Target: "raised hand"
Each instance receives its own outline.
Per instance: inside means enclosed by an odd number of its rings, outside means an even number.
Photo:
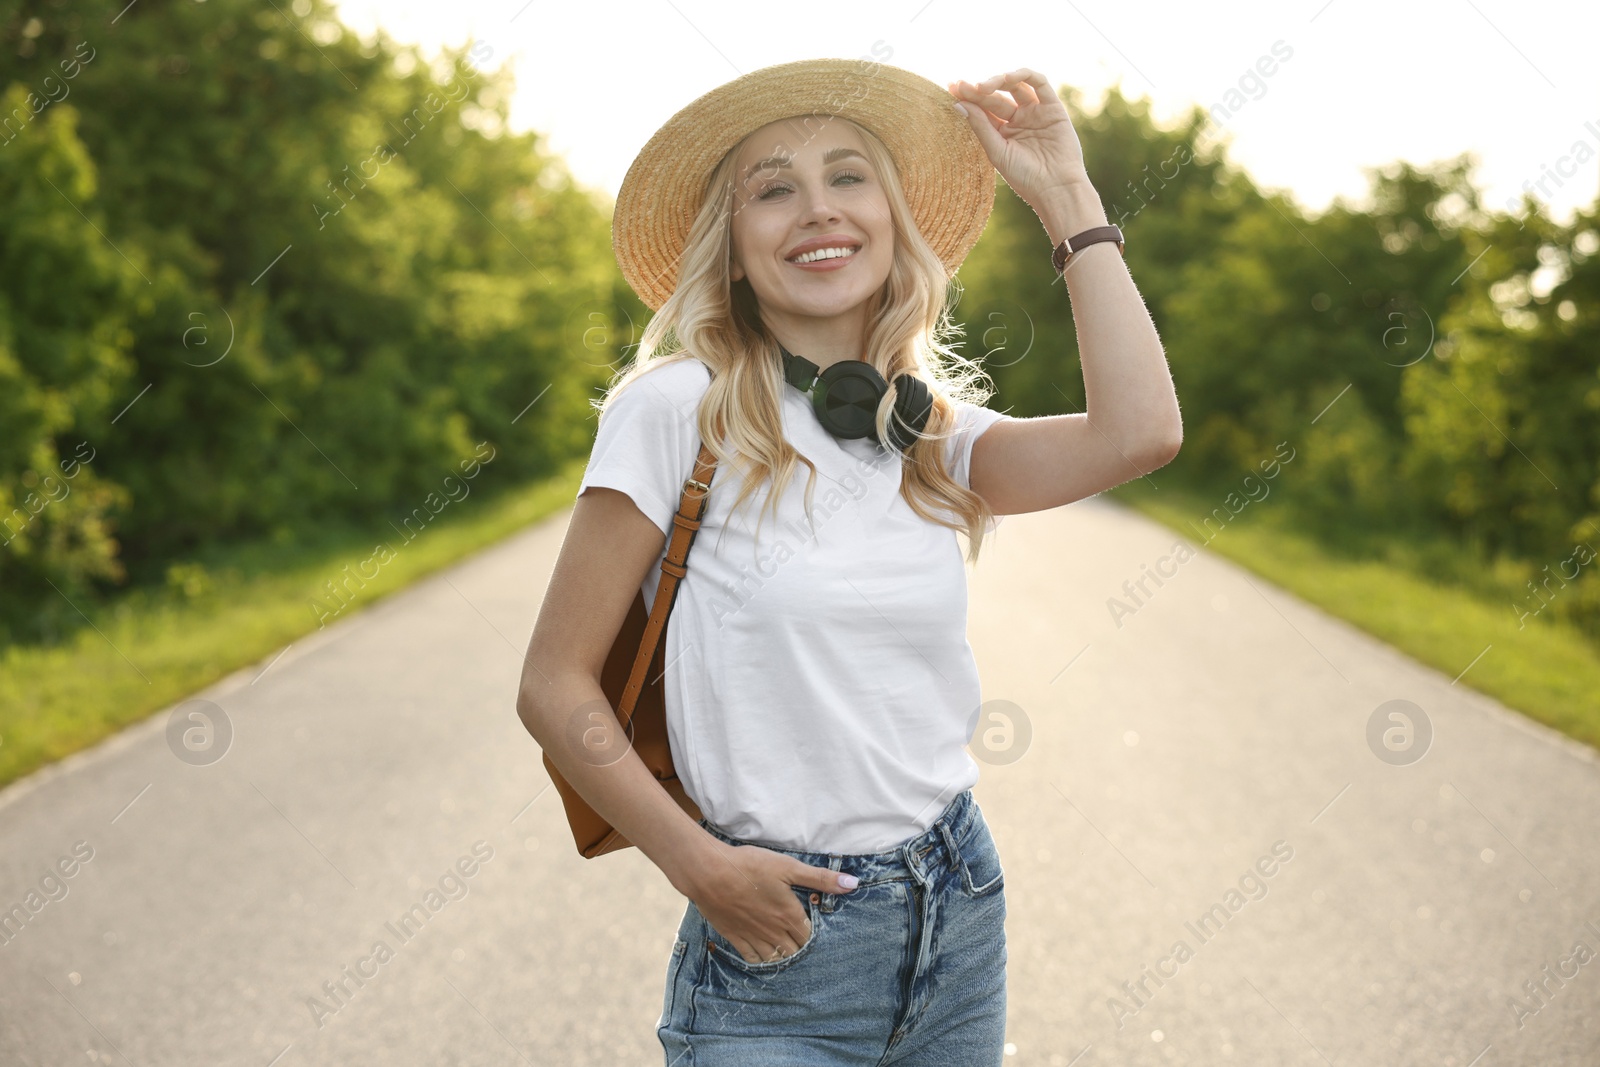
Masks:
[[[1063,102],[1044,75],[1024,67],[975,84],[961,81],[947,85],[955,100],[964,105],[968,120],[994,166],[1011,188],[1037,211],[1061,188],[1088,181],[1081,144]]]

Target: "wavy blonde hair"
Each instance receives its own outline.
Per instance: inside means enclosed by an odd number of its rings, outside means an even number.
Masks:
[[[746,474],[734,507],[740,507],[770,476],[773,486],[766,502],[773,510],[800,462],[810,468],[804,499],[809,520],[817,468],[782,436],[781,395],[786,388],[778,342],[760,319],[756,297],[747,280],[730,281],[736,163],[748,135],[714,167],[681,257],[676,288],[644,330],[634,361],[614,379],[605,397],[594,405],[603,412],[613,397],[649,370],[695,357],[710,368],[713,378],[697,412],[700,437],[717,457],[719,467],[737,464]],[[891,383],[901,374],[911,373],[929,385],[934,406],[924,433],[902,454],[901,495],[918,516],[968,535],[968,560],[976,562],[992,511],[980,496],[957,483],[943,464],[943,444],[955,426],[953,399],[983,405],[993,393],[980,366],[956,352],[944,339],[962,332],[949,316],[959,294],[941,261],[917,229],[892,157],[879,138],[857,123],[835,116],[818,116],[848,123],[861,134],[869,160],[884,183],[896,238],[891,269],[883,287],[869,299],[865,361]],[[879,439],[887,440],[897,389],[892,384],[877,413]],[[958,523],[939,515],[940,509],[959,517]]]

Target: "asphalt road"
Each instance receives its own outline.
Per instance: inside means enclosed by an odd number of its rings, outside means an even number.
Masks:
[[[1374,1064],[1493,1067],[1600,1064],[1600,760],[1557,736],[1431,669],[1251,576],[1188,539],[1193,556],[1177,560],[1173,533],[1098,498],[1052,512],[1008,518],[972,575],[970,630],[989,703],[973,749],[985,765],[977,793],[1007,866],[1010,1057],[1016,1065]],[[583,861],[513,702],[522,654],[565,527],[565,513],[399,595],[357,611],[183,704],[232,730],[169,732],[167,712],[0,794],[0,944],[0,1065],[660,1064],[654,1029],[682,899],[637,850]],[[1419,730],[1368,740],[1373,712],[1397,699]],[[1134,602],[1123,589],[1148,569],[1164,575]]]

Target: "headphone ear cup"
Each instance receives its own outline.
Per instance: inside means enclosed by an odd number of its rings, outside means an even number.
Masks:
[[[856,360],[840,360],[821,372],[812,390],[812,404],[822,426],[835,436],[843,439],[876,438],[875,425],[876,414],[889,387],[877,370],[864,362]]]
[[[931,417],[933,402],[932,392],[926,383],[914,375],[907,373],[899,376],[895,381],[896,395],[894,405],[894,413],[890,421],[890,434],[896,449],[905,453],[925,430]]]

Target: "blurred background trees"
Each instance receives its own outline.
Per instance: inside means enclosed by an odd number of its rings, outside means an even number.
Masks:
[[[74,608],[155,581],[204,544],[307,537],[329,522],[372,525],[421,501],[484,440],[494,444],[493,487],[534,480],[587,453],[593,430],[587,399],[604,385],[649,315],[620,279],[611,254],[608,201],[576,186],[535,135],[505,133],[511,78],[465,48],[432,62],[384,38],[365,46],[318,0],[260,6],[229,0],[58,3],[0,1],[0,639],[42,641],[82,623]],[[1224,499],[1285,441],[1297,457],[1271,484],[1285,514],[1342,551],[1422,544],[1414,563],[1452,581],[1492,571],[1501,588],[1551,580],[1582,544],[1600,550],[1600,226],[1594,208],[1559,226],[1530,199],[1516,217],[1486,211],[1470,181],[1471,157],[1372,173],[1369,209],[1339,204],[1314,217],[1234,167],[1199,109],[1169,129],[1115,90],[1095,109],[1064,88],[1107,214],[1128,234],[1127,259],[1164,340],[1186,419],[1184,451],[1157,476]],[[990,227],[960,273],[966,353],[985,356],[1001,409],[1023,416],[1085,409],[1070,306],[1037,217],[1002,184]],[[1600,640],[1600,566],[1568,563],[1551,608]]]
[[[159,579],[166,565],[207,542],[277,535],[291,540],[328,521],[370,522],[397,504],[416,504],[485,439],[495,444],[494,485],[538,477],[589,445],[584,400],[620,353],[618,340],[592,327],[626,303],[610,252],[608,205],[574,186],[560,161],[543,154],[536,135],[503,133],[511,82],[462,50],[432,64],[384,39],[370,49],[338,26],[327,5],[143,0],[124,11],[122,3],[0,3],[0,517],[0,630],[21,641],[80,624],[61,593],[94,601],[126,584]]]
[[[1386,554],[1441,580],[1516,591],[1535,614],[1543,603],[1600,642],[1600,225],[1595,205],[1557,226],[1529,199],[1515,218],[1486,211],[1470,181],[1470,155],[1421,168],[1403,162],[1372,174],[1369,210],[1337,204],[1313,218],[1282,195],[1261,191],[1229,162],[1198,107],[1176,129],[1156,129],[1144,101],[1127,101],[1114,89],[1093,113],[1065,88],[1094,184],[1111,218],[1128,236],[1127,261],[1162,336],[1184,414],[1185,440],[1180,457],[1155,477],[1209,494],[1219,508],[1286,441],[1296,457],[1266,488],[1295,522],[1338,551]],[[1050,244],[1034,213],[1001,183],[994,222],[961,271],[967,355],[983,355],[999,391],[993,405],[1020,416],[1084,410],[1084,391],[1068,300],[1047,266]]]

